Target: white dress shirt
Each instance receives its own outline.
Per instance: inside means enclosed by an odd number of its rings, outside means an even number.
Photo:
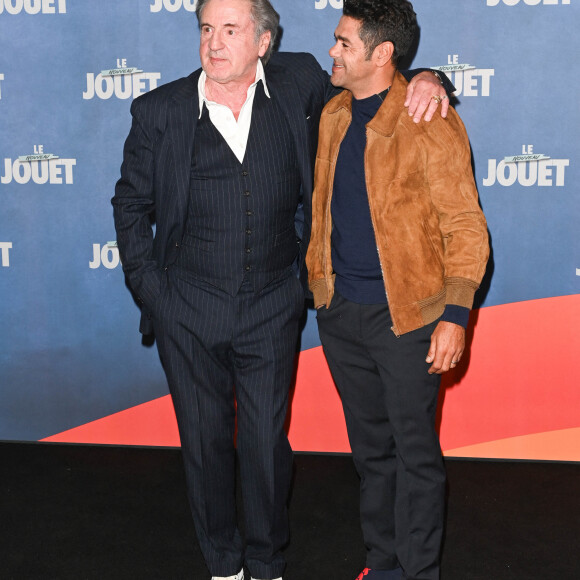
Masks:
[[[205,89],[207,77],[205,71],[201,73],[198,83],[198,92],[200,107],[199,119],[202,114],[204,104],[208,109],[210,120],[223,137],[239,161],[243,164],[251,122],[256,85],[262,80],[266,96],[270,98],[266,83],[263,65],[259,59],[256,73],[255,82],[248,88],[246,100],[240,111],[237,122],[232,111],[226,106],[207,99]]]

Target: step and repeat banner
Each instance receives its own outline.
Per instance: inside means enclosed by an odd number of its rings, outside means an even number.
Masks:
[[[119,172],[124,141],[130,126],[131,99],[197,69],[199,36],[192,0],[0,0],[0,440],[49,441],[144,445],[179,445],[172,405],[155,347],[144,342],[138,332],[139,311],[125,285],[116,245],[110,201]],[[468,330],[470,352],[462,366],[444,377],[439,424],[445,454],[466,457],[580,460],[580,327],[579,79],[575,71],[580,48],[579,36],[569,29],[580,20],[580,0],[414,0],[422,32],[412,65],[437,68],[449,76],[457,88],[455,104],[469,132],[480,201],[488,220],[493,255]],[[294,450],[349,452],[340,403],[321,350],[313,313],[309,311],[302,335],[297,376],[287,423]],[[328,55],[343,0],[273,0],[283,28],[280,50],[312,52],[327,71],[332,64]]]

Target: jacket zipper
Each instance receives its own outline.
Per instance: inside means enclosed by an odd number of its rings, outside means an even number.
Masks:
[[[398,339],[401,336],[397,329],[393,314],[390,308],[388,292],[387,286],[388,286],[387,280],[383,266],[383,261],[380,249],[377,243],[377,251],[380,266],[385,288],[385,295],[387,300],[387,304],[393,325],[391,326],[391,330]],[[370,210],[370,214],[374,233],[375,231],[375,238],[377,229],[375,220],[373,207],[370,198],[370,190],[367,178],[367,155],[369,132],[368,127],[366,133],[367,141],[365,148],[364,159],[365,179],[365,183],[367,191],[367,197]]]

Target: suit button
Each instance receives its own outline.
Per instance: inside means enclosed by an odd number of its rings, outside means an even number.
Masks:
[[[251,266],[246,266],[245,269],[246,271],[250,271],[251,270]]]
[[[250,210],[248,210],[247,212],[246,210],[246,215],[249,216],[255,215],[254,214],[254,212]]]
[[[244,194],[244,196],[249,197],[250,195],[250,191],[245,191]]]
[[[245,232],[247,235],[251,235],[252,234],[252,230],[250,229],[246,229]]]
[[[247,177],[249,175],[247,171],[243,171],[242,174],[243,177]]]
[[[252,249],[250,248],[246,248],[245,250],[247,254],[251,253],[252,251]]]

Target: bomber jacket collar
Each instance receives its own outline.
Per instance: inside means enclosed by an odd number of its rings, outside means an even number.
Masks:
[[[375,116],[367,125],[369,129],[383,136],[388,137],[392,136],[396,126],[397,120],[400,116],[400,111],[406,97],[407,81],[397,70],[391,88],[384,102]],[[342,110],[346,111],[350,118],[352,115],[352,92],[345,90],[328,103],[326,110],[327,114],[335,114]]]

